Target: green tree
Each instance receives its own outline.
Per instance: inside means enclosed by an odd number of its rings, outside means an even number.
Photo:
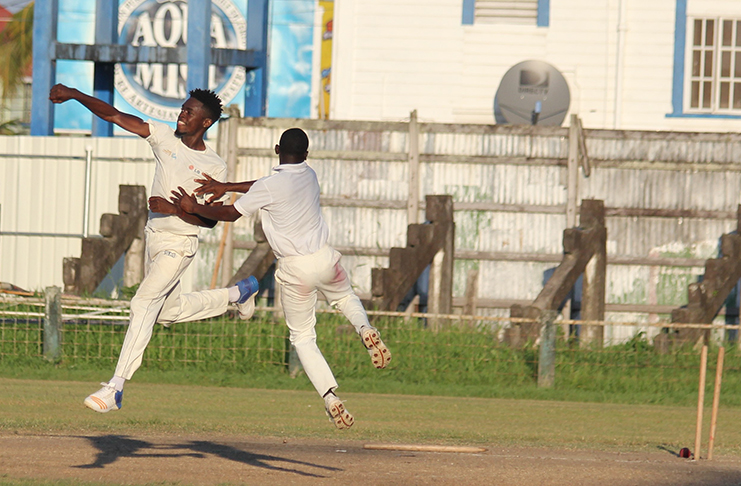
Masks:
[[[12,16],[11,20],[0,34],[0,99],[6,100],[15,94],[23,82],[24,76],[32,60],[33,42],[33,25],[34,3],[32,2]]]

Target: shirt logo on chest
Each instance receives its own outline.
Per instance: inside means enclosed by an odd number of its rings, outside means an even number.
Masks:
[[[176,159],[177,159],[177,154],[168,149],[163,149],[163,152],[171,157],[171,158]]]

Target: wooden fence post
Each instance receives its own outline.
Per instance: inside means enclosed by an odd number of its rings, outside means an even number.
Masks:
[[[227,121],[226,126],[226,132],[224,139],[226,144],[227,180],[232,181],[237,181],[238,148],[237,146],[238,142],[237,133],[238,135],[240,113],[238,107],[234,105],[230,105],[227,109],[230,117]],[[223,230],[226,235],[223,256],[221,283],[222,286],[226,287],[230,281],[234,274],[233,261],[233,252],[234,248],[233,237],[233,224],[225,223]],[[233,193],[231,203],[233,205],[235,193]]]
[[[144,243],[143,227],[142,227],[140,236],[133,239],[131,244],[126,251],[124,259],[124,264],[123,285],[125,288],[134,286],[142,282],[144,274],[145,242]]]
[[[575,113],[570,116],[568,156],[567,163],[567,189],[566,216],[566,228],[575,228],[577,223],[578,203],[578,195],[579,191],[578,186],[579,144],[579,134],[578,117]],[[565,303],[562,313],[563,318],[568,320],[571,319],[571,309],[572,303],[570,300]],[[569,336],[568,325],[564,326],[564,335]]]
[[[57,361],[61,356],[61,338],[62,316],[61,302],[60,298],[61,294],[61,288],[54,286],[45,288],[45,314],[43,330],[43,354],[45,359],[53,362]]]
[[[419,184],[419,129],[417,119],[417,111],[415,110],[410,113],[409,134],[409,151],[408,155],[409,167],[409,189],[407,206],[408,214],[408,220],[407,224],[417,224],[419,217],[419,201],[420,197]]]
[[[541,328],[540,337],[540,343],[538,369],[538,388],[552,388],[555,382],[556,330],[555,319],[559,312],[552,310],[543,310],[540,315],[540,324]]]

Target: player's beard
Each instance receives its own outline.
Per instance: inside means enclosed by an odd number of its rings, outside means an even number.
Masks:
[[[181,129],[181,124],[177,122],[181,121],[178,119],[176,122],[176,128],[174,134],[176,137],[181,138],[184,134],[183,130],[182,132]]]

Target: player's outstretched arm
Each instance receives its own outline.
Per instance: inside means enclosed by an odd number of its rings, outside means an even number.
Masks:
[[[176,215],[185,222],[198,226],[212,228],[217,224],[217,220],[205,218],[201,216],[183,211],[178,205],[159,196],[153,196],[149,198],[149,207],[152,212],[164,214]],[[217,203],[219,206],[221,203]]]
[[[183,211],[192,215],[197,215],[207,219],[219,221],[234,221],[243,215],[231,205],[213,204],[202,205],[197,202],[194,195],[187,194],[182,187],[178,187],[179,191],[172,191],[172,195],[171,199],[174,205],[178,207]]]
[[[212,178],[208,174],[203,174],[205,178],[203,179],[197,179],[194,181],[202,185],[194,190],[197,195],[212,194],[206,202],[210,203],[222,197],[227,192],[233,192],[246,193],[256,181],[238,182],[220,182]]]
[[[125,130],[145,138],[150,135],[150,131],[149,124],[144,121],[139,117],[121,112],[111,105],[101,100],[82,93],[77,89],[68,87],[62,84],[58,84],[53,86],[50,92],[49,98],[53,103],[58,104],[63,103],[71,99],[78,101],[95,115],[106,121],[113,123],[117,125]]]

